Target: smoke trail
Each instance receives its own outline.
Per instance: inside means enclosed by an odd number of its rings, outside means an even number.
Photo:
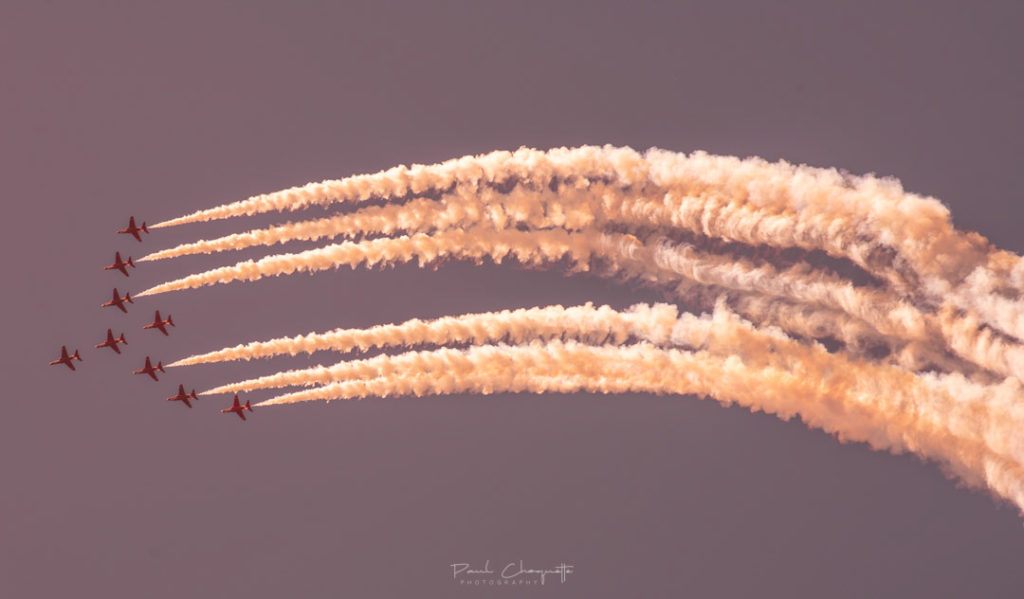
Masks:
[[[856,243],[857,238],[898,241],[898,258],[909,262],[919,273],[952,275],[945,282],[958,281],[985,262],[992,250],[981,236],[960,233],[951,227],[948,211],[938,201],[904,193],[896,181],[869,177],[853,177],[828,169],[710,155],[700,152],[687,155],[653,149],[642,155],[628,148],[586,146],[574,149],[561,148],[544,152],[523,148],[514,153],[497,152],[477,157],[465,157],[430,166],[398,167],[372,175],[363,175],[294,188],[211,209],[153,226],[162,226],[278,210],[293,210],[338,202],[357,202],[375,198],[391,199],[409,194],[439,193],[456,186],[502,185],[509,182],[541,188],[567,180],[585,187],[594,181],[614,183],[620,187],[653,186],[662,190],[684,189],[690,195],[699,192],[746,203],[781,214],[807,215],[809,223],[796,228],[803,235],[844,252],[864,245]],[[904,241],[892,237],[892,231],[901,231]]]
[[[539,228],[558,226],[577,231],[593,222],[592,212],[586,205],[593,201],[591,194],[578,190],[567,192],[560,197],[549,191],[544,192],[517,188],[504,195],[489,187],[477,193],[461,187],[452,193],[444,194],[440,200],[417,198],[399,205],[370,206],[349,214],[275,226],[181,245],[144,256],[140,261],[159,260],[194,254],[237,250],[259,245],[267,246],[295,240],[313,240],[338,237],[353,238],[375,233],[389,235],[401,231],[407,233],[427,232],[468,226],[486,222],[498,230],[523,223]]]
[[[613,271],[624,270],[619,261],[625,258],[638,265],[651,264],[702,283],[787,296],[793,299],[815,302],[834,308],[844,308],[858,317],[869,319],[882,334],[892,333],[892,327],[898,327],[896,333],[921,338],[923,334],[916,310],[873,292],[856,290],[846,284],[798,265],[782,273],[769,265],[755,267],[742,260],[729,262],[726,258],[703,255],[688,248],[674,250],[665,246],[644,256],[637,256],[646,249],[634,236],[624,235],[563,234],[557,230],[529,232],[475,228],[465,232],[447,231],[431,236],[421,234],[405,237],[339,244],[297,254],[272,256],[258,261],[248,261],[191,276],[146,290],[140,296],[237,280],[250,280],[302,270],[321,270],[347,264],[352,266],[365,262],[370,265],[383,261],[409,261],[420,255],[421,263],[445,256],[479,258],[487,255],[498,262],[511,251],[524,264],[539,264],[556,260],[568,253],[582,270],[588,270],[589,257],[599,248],[610,260]]]
[[[476,157],[468,156],[433,165],[398,166],[372,175],[359,175],[339,180],[329,180],[253,197],[246,200],[216,207],[152,225],[157,228],[276,211],[294,211],[313,206],[349,202],[361,202],[376,198],[391,199],[409,194],[420,195],[442,191],[457,185],[503,184],[510,180],[529,182],[542,187],[548,185],[553,178],[562,179],[616,178],[627,183],[630,179],[628,169],[642,167],[642,157],[632,149],[605,147],[559,148],[544,152],[523,147],[515,152],[497,151]]]
[[[895,298],[876,291],[856,289],[851,285],[824,274],[814,272],[806,265],[799,264],[783,272],[778,272],[770,265],[753,266],[744,260],[734,260],[724,256],[709,256],[690,247],[672,249],[663,245],[643,262],[666,267],[700,282],[730,289],[743,289],[817,303],[827,308],[843,310],[870,323],[882,336],[893,336],[919,340],[925,339],[924,318],[919,311]],[[365,222],[365,217],[374,217],[378,224],[389,221],[400,224],[399,215],[412,216],[413,222],[421,226],[437,216],[437,206],[424,203],[418,210],[401,207],[385,207],[396,210],[384,218],[379,215],[347,215],[343,218]],[[953,349],[964,358],[974,361],[983,368],[1006,374],[1020,375],[1022,371],[1018,366],[976,351],[964,354],[964,348],[975,348],[971,343],[952,343]],[[525,200],[514,193],[505,199],[519,204],[516,222],[528,221],[532,225],[550,225],[551,221],[541,216],[531,220],[528,216],[538,197],[531,193]],[[480,218],[467,218],[467,205],[474,202],[463,198],[463,205],[450,207],[465,221],[474,222]],[[192,280],[215,279],[230,269],[219,270],[195,276]],[[504,215],[490,220],[499,229],[509,224]],[[311,226],[323,233],[328,225],[316,222],[287,228]],[[235,244],[234,238],[220,240],[220,246]],[[184,281],[177,281],[162,289],[172,288],[176,284],[194,285]],[[597,217],[589,213],[583,221],[594,221]],[[252,262],[235,265],[236,273],[241,266],[250,266]],[[495,208],[501,208],[501,202],[495,199]],[[273,241],[273,231],[265,235]],[[271,269],[268,274],[280,274]],[[635,248],[626,253],[636,253]],[[478,205],[474,214],[479,215]],[[335,223],[339,219],[328,219]]]
[[[297,254],[273,256],[197,274],[144,291],[142,295],[236,280],[249,280],[301,270],[321,270],[347,264],[410,261],[418,255],[422,263],[445,255],[478,258],[488,256],[497,261],[512,252],[523,264],[540,264],[552,262],[568,254],[578,270],[589,270],[589,257],[596,252],[609,259],[611,271],[625,271],[628,276],[637,276],[637,271],[630,272],[629,262],[639,269],[659,269],[705,284],[766,294],[788,295],[790,299],[822,304],[868,322],[880,335],[913,340],[928,339],[925,317],[911,306],[869,290],[861,290],[829,276],[814,272],[801,265],[780,272],[770,265],[752,266],[744,260],[728,261],[722,257],[707,256],[690,248],[674,249],[663,245],[652,251],[631,235],[596,235],[585,233],[565,233],[558,230],[531,232],[504,230],[472,229],[468,231],[448,231],[431,236],[425,235],[340,244]],[[982,367],[1004,375],[1021,375],[1020,365],[979,350],[977,343],[951,343],[952,350]],[[941,332],[955,331],[947,325]]]
[[[655,306],[638,305],[620,314],[605,306],[598,309],[588,306],[566,309],[559,306],[512,312],[469,315],[452,324],[452,319],[441,319],[427,323],[416,321],[358,331],[341,331],[298,341],[319,344],[305,349],[322,348],[329,342],[336,349],[347,349],[356,346],[413,346],[424,342],[449,343],[473,339],[478,345],[466,350],[445,348],[429,351],[410,352],[396,356],[383,355],[361,360],[343,361],[331,367],[320,366],[284,372],[221,386],[203,393],[210,394],[299,385],[318,385],[358,377],[382,376],[403,369],[424,368],[431,364],[441,369],[452,368],[451,361],[483,351],[494,360],[496,354],[512,354],[528,350],[506,346],[479,345],[483,342],[509,337],[517,343],[547,341],[543,347],[578,347],[578,340],[561,343],[558,336],[577,336],[584,342],[608,342],[613,349],[632,337],[652,345],[703,349],[711,355],[741,357],[745,363],[800,370],[811,375],[838,369],[863,371],[872,378],[888,377],[899,369],[832,355],[822,346],[801,343],[772,328],[761,328],[741,319],[721,304],[709,315],[679,314],[674,306],[661,304]],[[556,321],[565,322],[561,332],[550,325]],[[275,349],[285,348],[286,340]]]
[[[452,327],[447,334],[439,327],[450,323],[443,320],[428,323],[412,322],[367,330],[354,334],[343,332],[314,339],[314,342],[348,343],[365,341],[370,345],[412,346],[427,340],[442,343],[465,339],[466,334],[488,341],[508,336],[524,341],[548,340],[548,347],[562,347],[561,341],[551,340],[557,333],[550,325],[556,319],[564,322],[563,335],[569,336],[574,333],[585,341],[610,340],[617,346],[632,337],[643,339],[646,343],[706,349],[716,355],[738,355],[785,366],[804,355],[808,348],[771,329],[759,329],[733,315],[722,305],[711,315],[679,314],[676,307],[666,304],[648,306],[640,304],[621,314],[607,307],[594,309],[591,305],[567,309],[561,307],[474,315],[461,318],[460,326]],[[495,346],[485,345],[462,350],[446,348],[430,351],[409,352],[398,356],[381,355],[362,360],[343,361],[333,366],[294,370],[222,386],[203,392],[209,394],[298,385],[322,384],[355,376],[376,376],[385,371],[453,359],[462,352],[486,352],[521,351],[503,344],[496,351]],[[823,347],[816,350],[826,356]],[[569,346],[577,347],[574,339]]]
[[[201,273],[156,286],[139,293],[137,297],[241,280],[257,280],[263,277],[306,271],[310,272],[326,270],[345,265],[354,267],[361,264],[369,266],[409,261],[418,258],[422,265],[446,257],[454,257],[480,259],[488,256],[497,263],[510,256],[525,264],[537,264],[556,261],[564,257],[570,258],[577,269],[586,270],[592,250],[593,240],[600,236],[589,233],[572,234],[551,230],[530,235],[517,231],[484,231],[473,229],[467,231],[453,230],[431,235],[419,234],[394,238],[375,239],[362,242],[346,242],[295,254],[287,254],[272,256],[256,261],[251,260]]]
[[[591,302],[582,306],[570,307],[554,306],[444,317],[428,321],[414,319],[398,324],[379,325],[368,329],[337,329],[332,331],[244,344],[190,357],[174,362],[169,366],[180,366],[234,360],[248,360],[285,354],[292,355],[327,350],[342,352],[357,350],[364,352],[372,348],[403,347],[428,344],[439,345],[468,342],[477,345],[503,340],[516,345],[532,339],[576,339],[595,344],[607,342],[621,343],[643,331],[646,339],[653,341],[657,330],[668,329],[660,321],[668,319],[675,323],[679,309],[669,304],[637,305],[623,312],[616,311],[608,306],[594,307]]]
[[[528,267],[585,271],[662,291],[673,301],[706,314],[681,313],[676,305],[635,306],[625,311],[587,305],[474,314],[256,342],[185,358],[178,365],[326,350],[439,347],[272,374],[215,388],[209,392],[301,385],[310,388],[269,400],[265,405],[317,399],[501,390],[694,393],[789,417],[797,413],[812,426],[883,449],[908,450],[941,463],[971,484],[983,484],[1024,509],[1024,441],[1016,433],[1024,423],[1021,382],[1024,378],[1024,265],[1019,257],[994,247],[980,235],[955,229],[948,210],[936,200],[905,192],[897,181],[762,160],[604,146],[490,153],[312,184],[202,211],[157,226],[319,206],[373,202],[342,214],[181,245],[146,256],[150,260],[301,240],[345,239],[318,249],[251,260],[159,284],[139,296],[283,274],[414,261],[421,265],[443,259],[514,260]]]
[[[997,443],[1006,436],[978,434],[992,426],[991,421],[964,427],[975,406],[959,409],[956,401],[935,399],[935,390],[923,394],[921,388],[900,379],[891,387],[853,371],[836,370],[816,379],[771,368],[753,368],[736,357],[713,357],[701,352],[659,349],[641,344],[624,348],[564,347],[494,348],[490,351],[444,353],[438,363],[426,368],[420,359],[417,372],[384,375],[364,380],[350,380],[274,398],[257,405],[274,405],[319,399],[357,398],[371,396],[445,394],[469,391],[487,393],[510,391],[586,391],[608,393],[635,391],[700,395],[789,418],[797,414],[808,424],[836,435],[843,440],[868,442],[873,448],[900,451],[911,450],[938,461],[970,483],[985,482],[1004,497],[1019,503],[1024,497],[1020,464],[1003,454],[1008,448],[1019,454],[1019,447],[1005,448]],[[526,355],[511,353],[516,348]]]

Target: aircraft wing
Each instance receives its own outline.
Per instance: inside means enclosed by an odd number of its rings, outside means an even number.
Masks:
[[[168,335],[165,325],[161,322],[159,323],[154,324],[155,328],[156,328],[166,336]]]
[[[192,406],[187,396],[182,399],[184,401],[185,405],[187,405],[190,409]]]

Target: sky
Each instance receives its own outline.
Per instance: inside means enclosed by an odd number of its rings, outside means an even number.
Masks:
[[[1022,253],[1019,160],[1023,150],[1020,8],[1017,3],[858,2],[550,3],[199,3],[6,3],[0,10],[0,148],[4,189],[1,246],[6,259],[0,366],[4,387],[0,429],[0,596],[443,597],[535,594],[562,597],[689,595],[703,597],[1019,596],[1023,585],[1024,521],[1015,509],[947,478],[935,464],[839,442],[802,424],[690,397],[499,394],[321,403],[260,409],[246,422],[217,413],[225,398],[202,398],[192,410],[165,400],[180,383],[197,389],[331,358],[319,356],[171,369],[158,383],[130,373],[148,356],[165,361],[250,340],[469,312],[592,301],[620,308],[660,295],[592,277],[463,263],[295,275],[140,299],[126,315],[99,306],[115,287],[130,291],[238,259],[206,255],[140,265],[130,279],[102,270],[116,251],[136,257],[177,243],[242,230],[236,220],[155,230],[140,243],[114,232],[131,216],[153,222],[292,185],[500,149],[608,144],[753,156],[898,177],[909,191],[937,197],[950,207],[957,226],[983,234],[1002,248]],[[459,585],[450,564],[489,562],[497,568],[522,559],[527,567],[574,566],[565,583],[549,577],[543,587],[495,589]],[[63,343],[83,353],[78,372],[49,366]],[[122,356],[92,348],[110,327],[130,342]],[[175,318],[170,337],[140,329],[156,309]],[[289,219],[268,214],[244,220],[245,227]]]

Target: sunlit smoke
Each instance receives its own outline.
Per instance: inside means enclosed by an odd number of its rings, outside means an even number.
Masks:
[[[142,258],[154,260],[303,241],[333,240],[328,245],[300,252],[276,254],[178,278],[145,290],[140,296],[289,274],[413,262],[422,266],[452,260],[501,263],[603,277],[660,291],[669,302],[617,310],[607,306],[550,307],[461,315],[251,342],[180,359],[175,366],[325,351],[383,353],[221,385],[206,393],[304,386],[260,405],[365,397],[510,392],[670,393],[699,395],[805,421],[840,438],[933,459],[969,484],[983,485],[1024,510],[1024,442],[1015,434],[1024,423],[1021,383],[1024,378],[1024,265],[1018,256],[996,248],[979,234],[957,230],[940,201],[906,192],[896,180],[758,159],[591,146],[542,151],[524,148],[313,183],[201,211],[152,226],[162,227],[271,212],[293,212],[314,206],[342,208],[344,212],[180,245]]]

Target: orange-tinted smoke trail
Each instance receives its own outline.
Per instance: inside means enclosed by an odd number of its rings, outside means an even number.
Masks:
[[[1024,509],[1024,474],[1019,459],[1006,454],[1020,448],[997,445],[1003,438],[988,431],[1000,421],[969,422],[980,406],[961,403],[937,390],[913,384],[913,375],[895,372],[896,380],[868,378],[858,369],[836,369],[810,377],[802,373],[749,365],[736,356],[720,357],[703,352],[668,350],[648,345],[621,347],[561,346],[557,347],[493,348],[446,352],[433,364],[413,362],[416,368],[401,372],[387,368],[382,375],[344,381],[271,399],[258,405],[275,405],[320,399],[337,399],[375,396],[430,395],[462,392],[493,393],[511,391],[584,391],[604,393],[643,392],[701,395],[787,418],[798,415],[809,425],[837,435],[842,440],[867,442],[874,448],[899,452],[908,450],[937,461],[972,485],[982,483]],[[522,355],[510,353],[517,348]]]

